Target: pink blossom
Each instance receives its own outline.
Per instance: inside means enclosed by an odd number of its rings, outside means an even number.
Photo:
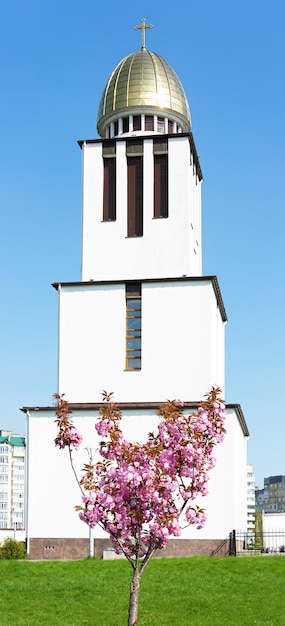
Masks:
[[[55,439],[55,446],[59,447],[61,449],[65,448],[66,446],[70,448],[70,449],[74,449],[76,450],[82,442],[82,437],[74,427],[69,427],[71,428],[66,429],[62,434],[57,436]]]
[[[183,402],[168,401],[158,411],[159,420],[157,434],[151,433],[144,444],[131,443],[125,440],[120,426],[121,416],[117,406],[110,400],[111,395],[105,394],[106,403],[95,426],[97,433],[104,439],[100,444],[101,459],[92,468],[88,467],[79,482],[82,493],[82,503],[79,514],[80,518],[92,528],[97,524],[108,532],[116,552],[123,552],[130,559],[149,557],[155,549],[166,547],[171,536],[179,536],[184,525],[192,524],[201,529],[206,521],[206,512],[195,505],[195,499],[208,493],[207,485],[209,472],[215,463],[213,452],[215,445],[223,440],[224,432],[225,407],[219,396],[219,390],[212,389],[195,413],[185,415]],[[54,443],[60,448],[68,447],[70,451],[77,449],[83,439],[73,425],[68,405],[61,395],[56,415],[59,432]]]

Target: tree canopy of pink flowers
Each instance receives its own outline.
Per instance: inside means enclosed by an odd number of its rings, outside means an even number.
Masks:
[[[206,495],[209,472],[215,465],[213,453],[215,445],[224,439],[225,406],[218,388],[212,388],[196,411],[186,415],[181,401],[168,401],[158,409],[158,425],[156,433],[150,432],[145,443],[130,442],[125,439],[121,425],[122,415],[111,394],[103,392],[104,405],[94,429],[102,439],[99,445],[100,460],[92,465],[85,465],[81,479],[77,478],[82,494],[82,504],[76,508],[81,519],[92,528],[98,525],[108,533],[117,553],[123,553],[132,565],[141,559],[143,568],[157,549],[166,547],[171,536],[178,537],[186,525],[193,524],[198,528],[202,528],[206,519],[205,511],[194,503],[197,497]],[[55,443],[60,449],[68,447],[72,465],[72,454],[82,442],[82,438],[75,428],[69,406],[63,395],[55,395],[57,404],[56,417],[58,432]]]

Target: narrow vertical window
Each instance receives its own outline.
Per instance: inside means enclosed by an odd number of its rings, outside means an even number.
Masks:
[[[126,370],[141,370],[141,283],[128,283],[126,286]]]
[[[139,156],[127,156],[128,187],[127,191],[128,213],[128,237],[143,236],[143,156],[139,155]]]
[[[158,117],[157,120],[157,131],[160,133],[165,133],[165,122],[164,118]]]
[[[111,158],[105,159],[105,157],[103,161],[104,167],[104,179],[103,202],[103,221],[112,221],[116,220],[116,162],[115,158]]]
[[[103,221],[116,221],[116,147],[115,142],[111,141],[103,142]]]
[[[123,120],[123,133],[125,133],[129,132],[129,117],[124,117]]]
[[[141,130],[141,117],[140,115],[137,115],[133,116],[133,130]]]
[[[154,140],[153,146],[154,158],[154,218],[161,218],[159,217],[168,218],[168,146],[167,142],[161,142],[158,140]]]
[[[145,115],[145,130],[148,131],[153,131],[154,129],[154,120],[153,116],[149,115]]]
[[[173,121],[168,120],[168,133],[171,134],[174,132],[174,128]]]

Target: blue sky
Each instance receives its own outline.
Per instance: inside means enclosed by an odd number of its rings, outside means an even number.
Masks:
[[[254,464],[257,484],[262,485],[264,476],[285,473],[284,449],[285,315],[284,273],[285,181],[284,73],[285,43],[284,33],[285,5],[283,0],[242,0],[230,3],[223,0],[196,2],[184,0],[173,6],[162,1],[97,3],[90,0],[79,1],[2,0],[0,11],[0,78],[1,82],[0,119],[0,192],[1,224],[0,237],[2,305],[0,309],[1,357],[1,403],[0,428],[25,433],[25,416],[19,410],[22,405],[49,405],[56,387],[57,367],[57,294],[50,285],[54,281],[80,280],[81,176],[81,153],[76,140],[97,137],[96,120],[100,94],[110,72],[124,56],[140,48],[140,35],[132,28],[144,17],[155,26],[145,34],[147,47],[163,56],[173,67],[182,81],[190,104],[193,132],[204,176],[203,193],[203,274],[217,274],[229,320],[226,330],[226,401],[241,404],[251,435],[248,446],[248,460]]]

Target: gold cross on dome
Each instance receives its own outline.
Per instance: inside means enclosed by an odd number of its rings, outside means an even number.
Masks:
[[[142,32],[142,45],[141,49],[144,50],[145,50],[145,31],[146,29],[150,29],[154,26],[151,24],[146,24],[146,19],[144,18],[143,17],[141,21],[142,23],[142,24],[133,28],[136,30],[141,30]]]

